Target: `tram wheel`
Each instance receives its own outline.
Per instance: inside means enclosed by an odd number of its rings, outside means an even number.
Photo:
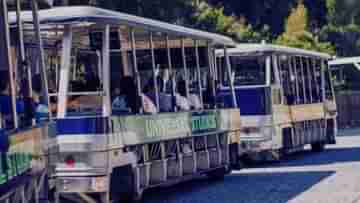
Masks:
[[[137,202],[142,199],[137,197],[139,196],[135,194],[135,179],[131,164],[127,166],[119,167],[113,169],[111,176],[110,193],[110,197],[113,203],[130,203]]]
[[[226,176],[227,171],[225,167],[222,167],[206,173],[206,175],[212,180],[216,180],[214,181],[220,180],[224,180],[225,174]]]
[[[321,142],[317,142],[319,143],[315,143],[311,144],[311,150],[314,152],[320,152],[324,151],[325,147],[325,144]]]

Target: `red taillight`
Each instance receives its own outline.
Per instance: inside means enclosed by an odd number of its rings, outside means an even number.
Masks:
[[[75,165],[75,160],[73,156],[71,155],[70,155],[66,157],[65,160],[65,164],[70,167],[74,167]]]

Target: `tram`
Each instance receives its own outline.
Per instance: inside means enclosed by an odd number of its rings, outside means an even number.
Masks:
[[[29,14],[29,18],[34,19],[34,28],[31,34],[37,36],[35,52],[41,56],[42,48],[40,38],[40,33],[38,29],[37,16],[39,2],[35,0],[29,1],[9,1],[3,0],[0,4],[0,86],[1,90],[0,101],[0,202],[9,203],[32,202],[37,202],[47,199],[47,165],[48,150],[45,143],[48,138],[55,134],[55,127],[50,121],[50,116],[44,114],[44,119],[40,120],[36,119],[36,111],[37,103],[47,104],[47,87],[39,87],[36,92],[32,87],[31,74],[31,67],[27,66],[25,52],[27,49],[23,42],[24,35],[29,34],[24,32],[22,20],[19,17],[15,22],[15,27],[11,27],[8,20],[9,16],[8,10],[16,10],[16,15],[20,16],[21,8],[30,6],[32,10]],[[43,73],[45,69],[40,56],[36,61],[38,70]],[[47,1],[40,1],[41,5],[52,6]],[[45,84],[46,78],[42,73],[41,81]]]
[[[313,151],[323,151],[326,144],[336,144],[337,125],[336,120],[337,112],[333,86],[328,66],[329,55],[317,52],[268,44],[241,44],[234,48],[229,50],[230,64],[233,71],[235,90],[238,104],[240,108],[242,126],[239,146],[233,152],[240,157],[256,161],[273,160],[280,159],[282,155],[303,149],[304,146],[310,144]],[[224,74],[224,52],[220,49],[217,53],[217,59],[219,90],[223,94],[224,102],[231,101],[228,75]]]
[[[204,175],[218,179],[230,171],[229,145],[237,134],[240,126],[240,112],[236,105],[235,94],[232,94],[232,101],[226,106],[218,106],[215,101],[217,94],[215,84],[215,48],[226,49],[235,43],[230,39],[223,36],[117,12],[91,7],[60,7],[41,11],[39,15],[49,76],[49,94],[55,108],[52,110],[56,118],[57,128],[54,151],[50,157],[51,181],[55,187],[54,198],[56,203],[64,199],[76,199],[86,202],[119,202],[140,199],[144,190],[155,187],[170,185]],[[29,23],[33,20],[27,17],[27,13],[23,13],[24,21]],[[229,78],[231,73],[230,66],[225,67]]]

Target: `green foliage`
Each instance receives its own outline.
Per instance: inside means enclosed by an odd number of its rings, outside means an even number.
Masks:
[[[299,3],[297,7],[293,9],[291,13],[286,22],[285,32],[276,39],[275,43],[282,45],[299,48],[318,51],[325,52],[331,54],[335,54],[334,48],[331,43],[325,42],[320,42],[318,38],[308,31],[308,13],[307,9],[303,3]]]
[[[266,38],[268,34],[268,30],[266,26],[261,32],[255,32],[251,25],[247,23],[244,17],[239,18],[234,15],[225,15],[223,7],[215,7],[203,2],[199,4],[193,17],[195,27],[200,29],[223,34],[233,37],[236,41],[241,42],[259,42],[263,39],[263,35]]]

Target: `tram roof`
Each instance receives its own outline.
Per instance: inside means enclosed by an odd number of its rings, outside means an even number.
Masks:
[[[270,44],[239,44],[235,47],[237,48],[232,48],[228,49],[229,56],[230,55],[234,55],[249,56],[258,54],[269,53],[280,53],[294,55],[300,55],[304,56],[322,58],[326,59],[330,59],[331,57],[329,54],[313,51],[302,49],[283,46]],[[219,56],[223,56],[224,54],[223,50],[217,50],[217,55]]]
[[[132,15],[89,6],[74,6],[70,7],[58,7],[39,11],[39,20],[41,24],[61,24],[63,25],[68,24],[91,23],[98,23],[114,25],[127,25],[136,28],[145,28],[157,32],[162,32],[174,35],[192,38],[202,40],[208,40],[215,44],[231,46],[235,46],[234,42],[231,38],[221,35],[198,30],[177,25]],[[22,20],[26,23],[32,23],[33,18],[32,17],[31,12],[26,11],[22,13]],[[9,16],[9,20],[10,24],[15,25],[16,21],[16,15],[12,11]]]
[[[346,57],[344,58],[337,58],[333,60],[329,61],[329,65],[333,66],[342,65],[352,64],[356,63],[360,63],[360,57]]]

